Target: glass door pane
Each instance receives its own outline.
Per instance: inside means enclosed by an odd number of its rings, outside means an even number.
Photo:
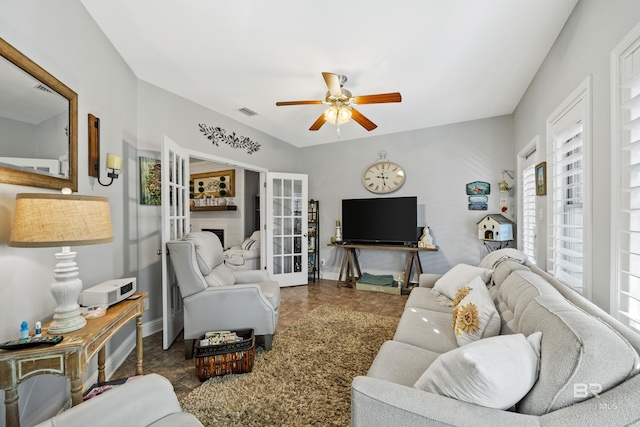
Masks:
[[[307,245],[301,242],[306,242],[307,224],[305,218],[307,214],[306,191],[307,184],[306,175],[284,174],[277,174],[273,173],[270,181],[272,205],[270,225],[272,233],[273,244],[271,249],[270,272],[278,282],[283,286],[290,284],[302,284],[307,282],[306,269],[302,267],[307,265]]]

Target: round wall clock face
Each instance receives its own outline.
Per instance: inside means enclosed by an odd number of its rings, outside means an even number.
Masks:
[[[393,162],[385,161],[376,163],[367,168],[363,175],[362,181],[366,189],[374,193],[387,193],[395,191],[402,186],[405,180],[405,172],[403,168]]]

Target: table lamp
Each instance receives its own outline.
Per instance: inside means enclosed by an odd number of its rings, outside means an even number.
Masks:
[[[70,189],[63,189],[62,194],[38,193],[21,193],[16,195],[16,207],[9,245],[15,247],[62,247],[62,252],[55,254],[58,261],[54,270],[54,281],[51,286],[51,292],[57,303],[52,322],[48,330],[49,334],[59,334],[74,331],[86,326],[86,319],[81,315],[78,298],[82,290],[82,282],[79,276],[77,264],[74,260],[76,253],[70,251],[70,246],[90,245],[111,242],[113,238],[108,198],[104,197],[72,195]]]

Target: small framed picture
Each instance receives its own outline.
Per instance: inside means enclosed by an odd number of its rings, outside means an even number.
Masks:
[[[535,166],[536,192],[536,196],[542,196],[547,194],[546,171],[546,162],[542,162]]]

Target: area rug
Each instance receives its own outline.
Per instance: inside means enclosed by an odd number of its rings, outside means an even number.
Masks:
[[[205,426],[263,427],[268,426],[350,426],[351,383],[354,377],[365,374],[383,342],[392,338],[398,322],[397,318],[322,306],[304,316],[281,333],[274,335],[272,351],[259,351],[251,373],[210,378],[181,401],[182,409],[196,416]]]

